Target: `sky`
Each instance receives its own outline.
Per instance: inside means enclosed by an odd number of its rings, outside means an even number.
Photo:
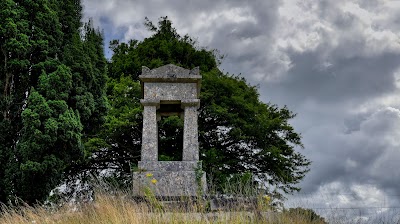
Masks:
[[[143,25],[145,16],[156,23],[161,16],[168,16],[180,35],[188,34],[197,40],[199,46],[218,50],[225,57],[220,67],[223,71],[244,76],[251,85],[259,85],[260,98],[263,102],[286,106],[298,115],[291,122],[296,131],[302,134],[304,149],[297,149],[312,162],[311,169],[299,186],[303,189],[296,197],[308,201],[310,208],[337,208],[379,207],[381,214],[388,207],[400,207],[400,122],[400,1],[372,0],[282,0],[278,1],[254,0],[164,0],[83,0],[85,19],[92,18],[94,25],[103,30],[106,43],[113,39],[126,42],[132,39],[142,40],[151,35]],[[111,56],[110,50],[106,49],[106,55]]]

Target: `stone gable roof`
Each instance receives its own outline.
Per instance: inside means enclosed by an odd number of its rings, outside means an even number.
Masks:
[[[191,70],[180,67],[172,64],[168,64],[151,70],[148,67],[142,66],[142,74],[138,78],[143,82],[200,82],[201,78],[199,67],[195,67],[195,68]]]

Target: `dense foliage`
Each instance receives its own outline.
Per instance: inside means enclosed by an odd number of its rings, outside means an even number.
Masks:
[[[79,0],[58,1],[54,0],[5,0],[0,2],[0,86],[1,90],[0,101],[0,202],[7,202],[17,197],[29,203],[44,200],[51,189],[58,185],[74,164],[80,163],[84,158],[83,142],[94,133],[94,129],[101,127],[107,110],[105,91],[106,75],[106,62],[103,51],[102,35],[89,24],[81,25],[81,6]]]
[[[138,79],[142,66],[153,68],[171,63],[190,69],[199,66],[202,75],[201,100],[201,106],[199,110],[199,126],[200,158],[203,162],[203,167],[214,185],[221,186],[235,174],[246,173],[252,173],[271,191],[277,189],[286,192],[291,192],[298,189],[295,185],[303,178],[308,169],[309,161],[295,150],[295,146],[302,146],[300,136],[288,123],[289,119],[294,118],[294,114],[285,107],[281,108],[260,102],[257,88],[248,84],[244,78],[223,73],[218,69],[219,59],[217,52],[204,49],[195,48],[196,44],[189,36],[181,37],[172,26],[171,22],[165,17],[160,19],[157,27],[147,19],[145,24],[154,34],[142,41],[132,40],[127,43],[120,43],[116,40],[111,42],[111,48],[114,53],[109,64],[109,73],[110,79],[107,92],[111,106],[111,110],[101,135],[87,144],[93,153],[92,165],[106,162],[113,165],[119,175],[129,177],[130,172],[140,158],[141,124],[142,117],[139,101],[141,97]],[[182,120],[177,117],[168,117],[159,122],[159,160],[180,160],[182,145]]]
[[[199,66],[202,75],[201,104],[199,111],[199,129],[200,155],[204,169],[215,186],[221,186],[235,174],[252,173],[272,191],[274,187],[286,192],[297,190],[296,185],[308,170],[309,161],[293,148],[301,145],[300,137],[287,122],[295,115],[287,109],[260,102],[257,88],[248,84],[244,78],[222,73],[218,68],[221,58],[216,51],[196,47],[196,43],[188,36],[180,36],[166,17],[161,19],[157,25],[146,19],[146,25],[153,35],[141,41],[132,40],[127,43],[112,41],[110,45],[113,55],[109,63],[105,60],[102,35],[89,23],[81,24],[81,0],[1,0],[0,5],[0,161],[0,202],[9,202],[19,198],[30,204],[45,200],[51,190],[68,177],[73,179],[93,173],[98,174],[105,170],[123,182],[129,182],[131,173],[140,159],[141,134],[142,128],[141,88],[138,79],[142,66],[154,68],[171,63],[189,69]],[[181,160],[183,122],[178,116],[161,119],[159,126],[159,160]]]

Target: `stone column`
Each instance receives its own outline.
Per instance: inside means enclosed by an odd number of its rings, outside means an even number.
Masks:
[[[199,161],[199,155],[198,132],[198,114],[197,109],[199,108],[200,100],[198,99],[191,99],[189,100],[181,100],[181,106],[184,110],[184,123],[183,144],[183,148],[182,161]]]
[[[141,161],[158,161],[158,133],[157,116],[156,112],[160,105],[160,100],[143,100],[143,99],[139,102],[144,106],[143,113],[143,123],[142,140],[141,157]]]

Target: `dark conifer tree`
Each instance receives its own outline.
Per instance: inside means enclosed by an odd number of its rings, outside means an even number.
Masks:
[[[79,0],[58,1],[54,0],[1,0],[0,23],[0,85],[1,89],[0,104],[1,115],[0,122],[0,145],[0,201],[4,202],[13,197],[19,197],[29,203],[44,200],[51,189],[55,187],[72,167],[84,160],[83,142],[102,125],[107,108],[105,93],[106,73],[106,61],[103,51],[103,40],[100,32],[94,29],[90,22],[81,27],[81,6]]]

